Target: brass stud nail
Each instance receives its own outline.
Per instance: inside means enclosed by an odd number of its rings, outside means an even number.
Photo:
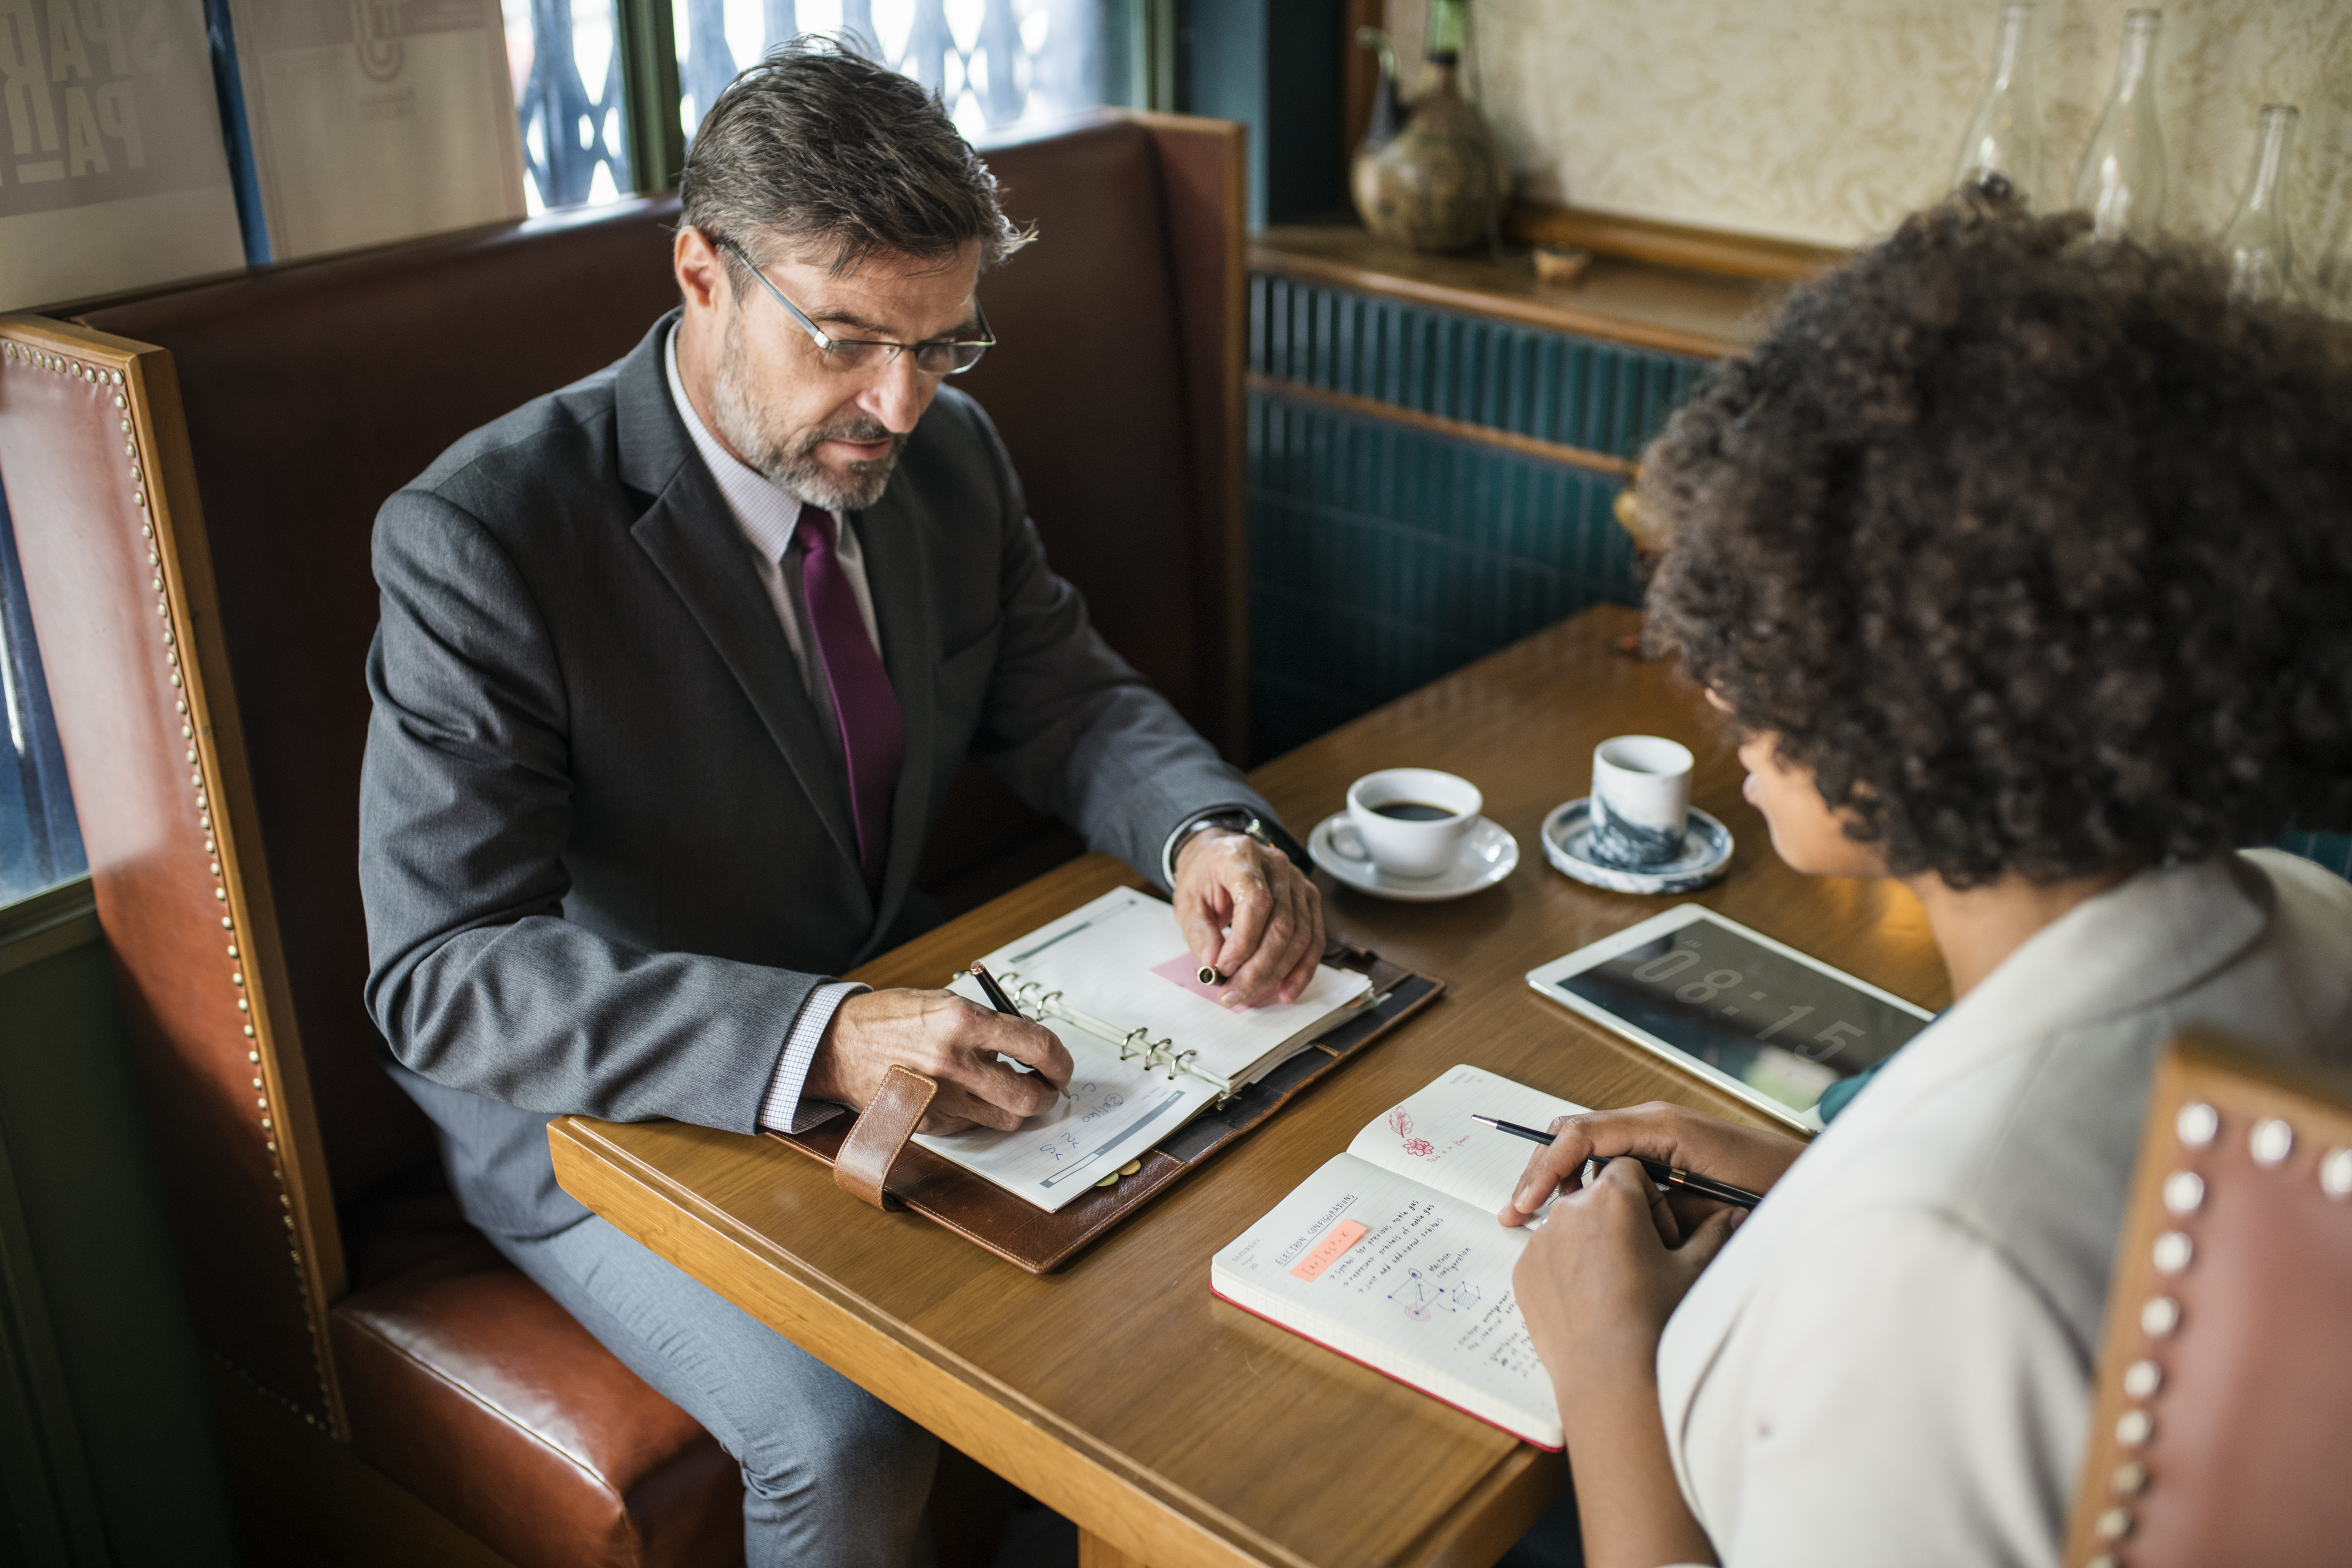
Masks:
[[[2162,1370],[2153,1360],[2143,1359],[2133,1363],[2126,1370],[2121,1383],[2127,1396],[2143,1401],[2152,1397],[2162,1385]]]
[[[2101,1538],[2108,1540],[2118,1540],[2129,1535],[2132,1526],[2132,1520],[2128,1511],[2121,1508],[2111,1508],[2102,1512],[2095,1521],[2095,1530]]]
[[[257,1064],[261,1061],[260,1056],[257,1050],[247,1053],[248,1061]]]
[[[256,1032],[252,1025],[248,1024],[244,1027],[242,1031],[245,1037],[250,1039],[256,1038]],[[257,1060],[257,1056],[254,1059]]]
[[[217,887],[215,890],[215,894],[216,901],[221,901],[225,902],[226,896],[225,889]]]
[[[217,877],[221,874],[221,864],[215,858],[209,862],[209,869],[211,873]]]
[[[240,997],[236,999],[236,1009],[241,1012],[249,1011],[249,1003],[246,998]]]
[[[184,715],[188,711],[184,699],[175,701],[175,710]]]
[[[2190,1264],[2194,1255],[2193,1241],[2185,1232],[2168,1231],[2157,1238],[2152,1249],[2152,1260],[2158,1270],[2168,1275],[2179,1275]]]
[[[265,1143],[265,1151],[273,1155],[277,1153],[277,1145],[273,1139]]]
[[[2204,1194],[2204,1182],[2197,1173],[2189,1171],[2175,1171],[2165,1179],[2161,1190],[2164,1205],[2172,1214],[2184,1216],[2194,1212],[2200,1207]]]
[[[2130,1460],[2116,1469],[2111,1479],[2112,1490],[2126,1495],[2134,1495],[2145,1490],[2147,1483],[2147,1471],[2144,1464],[2137,1460]]]
[[[236,946],[232,944],[227,947],[227,956],[232,958],[237,957],[238,954]]]
[[[196,749],[190,746],[186,750],[185,760],[190,764],[195,764],[198,760]]]
[[[2252,1131],[2249,1140],[2250,1154],[2257,1163],[2265,1166],[2275,1166],[2285,1160],[2293,1149],[2294,1138],[2291,1125],[2282,1119],[2271,1118],[2259,1123]]]
[[[2144,1409],[2126,1409],[2118,1418],[2116,1428],[2116,1440],[2126,1447],[2138,1447],[2144,1445],[2153,1436],[2154,1425],[2152,1417]]]
[[[270,1118],[265,1116],[260,1119],[260,1126],[265,1130],[269,1130],[273,1126]]]
[[[120,371],[115,371],[110,373],[110,379],[113,384],[120,385],[123,383],[123,373]]]
[[[233,985],[242,987],[245,983],[241,971],[234,971],[231,977]]]
[[[2337,1148],[2331,1151],[2320,1164],[2320,1184],[2324,1192],[2332,1198],[2352,1197],[2352,1148]]]
[[[257,1096],[257,1108],[267,1111],[268,1107],[268,1103],[266,1097]]]
[[[170,674],[170,685],[175,688],[181,686],[183,683],[177,670],[173,670]]]
[[[2179,1327],[2181,1317],[2180,1308],[2174,1299],[2164,1295],[2149,1298],[2142,1308],[2139,1320],[2143,1331],[2151,1336],[2159,1338],[2168,1336]]]
[[[118,393],[112,398],[113,405],[119,409],[127,407],[127,399],[121,394]]]
[[[261,1077],[257,1076],[252,1079],[252,1087],[258,1092],[264,1088],[264,1082]]]

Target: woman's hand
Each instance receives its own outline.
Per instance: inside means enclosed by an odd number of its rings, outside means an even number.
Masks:
[[[1554,1119],[1549,1128],[1556,1141],[1534,1153],[1513,1198],[1498,1215],[1506,1226],[1522,1225],[1561,1188],[1574,1189],[1586,1159],[1609,1160],[1626,1154],[1642,1156],[1757,1192],[1769,1190],[1806,1145],[1803,1141],[1786,1134],[1734,1124],[1665,1103],[1654,1103],[1627,1109],[1601,1111]],[[1661,1239],[1670,1247],[1682,1238],[1675,1214],[1694,1224],[1723,1206],[1685,1199],[1673,1210],[1657,1205]]]
[[[1588,1374],[1610,1378],[1630,1364],[1650,1369],[1665,1322],[1693,1282],[1745,1217],[1745,1210],[1719,1205],[1677,1246],[1681,1228],[1637,1161],[1619,1158],[1605,1166],[1593,1185],[1562,1195],[1537,1230],[1514,1270],[1514,1291],[1538,1354],[1559,1383],[1573,1387]]]
[[[1745,1210],[1719,1207],[1677,1247],[1664,1239],[1674,1219],[1636,1160],[1618,1159],[1606,1166],[1593,1185],[1562,1196],[1533,1235],[1514,1270],[1514,1293],[1537,1351],[1554,1384],[1574,1477],[1587,1568],[1647,1568],[1659,1563],[1713,1563],[1712,1547],[1683,1499],[1674,1473],[1658,1401],[1654,1362],[1664,1322],[1695,1280],[1745,1217]]]

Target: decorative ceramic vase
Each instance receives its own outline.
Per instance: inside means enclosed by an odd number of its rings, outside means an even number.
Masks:
[[[1394,129],[1397,100],[1394,54],[1385,35],[1364,28],[1358,41],[1381,50],[1382,78],[1364,141],[1355,155],[1350,188],[1359,214],[1372,234],[1429,252],[1463,250],[1492,236],[1509,177],[1495,139],[1483,119],[1461,96],[1458,77],[1465,20],[1465,0],[1431,0],[1426,57],[1432,82],[1401,129]]]

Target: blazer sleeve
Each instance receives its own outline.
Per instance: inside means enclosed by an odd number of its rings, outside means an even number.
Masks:
[[[1004,528],[1000,562],[1001,640],[973,749],[1030,807],[1069,822],[1094,850],[1114,855],[1155,883],[1162,882],[1161,852],[1176,827],[1207,809],[1239,806],[1274,821],[1275,811],[1143,676],[1115,652],[1090,623],[1082,594],[1051,570],[1009,456],[986,413],[964,402],[987,458]]]
[[[602,936],[562,914],[570,883],[563,859],[572,821],[564,677],[527,583],[479,520],[435,493],[414,488],[394,496],[380,514],[373,541],[382,616],[366,672],[373,704],[362,776],[360,872],[371,951],[365,1002],[395,1058],[425,1079],[528,1109],[629,1120],[665,1116],[748,1134],[796,1015],[822,977],[698,955],[651,951]]]
[[[1899,1206],[1856,1214],[1781,1261],[1742,1315],[1754,1314],[1706,1376],[1731,1385],[1727,1398],[1695,1400],[1678,1440],[1686,1490],[1725,1568],[1794,1568],[1832,1563],[1948,1564],[1953,1568],[2041,1567],[2057,1561],[2086,1417],[2090,1354],[1994,1243],[1939,1214]]]

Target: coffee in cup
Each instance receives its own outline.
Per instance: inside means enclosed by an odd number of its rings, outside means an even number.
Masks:
[[[1637,871],[1667,863],[1682,855],[1686,831],[1693,755],[1686,747],[1669,739],[1652,736],[1622,736],[1603,741],[1595,749],[1590,804],[1590,858],[1602,865]]]
[[[1389,875],[1423,880],[1441,874],[1457,863],[1462,844],[1483,811],[1483,796],[1475,786],[1457,776],[1432,769],[1405,768],[1381,770],[1359,779],[1348,791],[1349,821],[1331,832],[1332,849],[1347,860],[1370,862]]]

